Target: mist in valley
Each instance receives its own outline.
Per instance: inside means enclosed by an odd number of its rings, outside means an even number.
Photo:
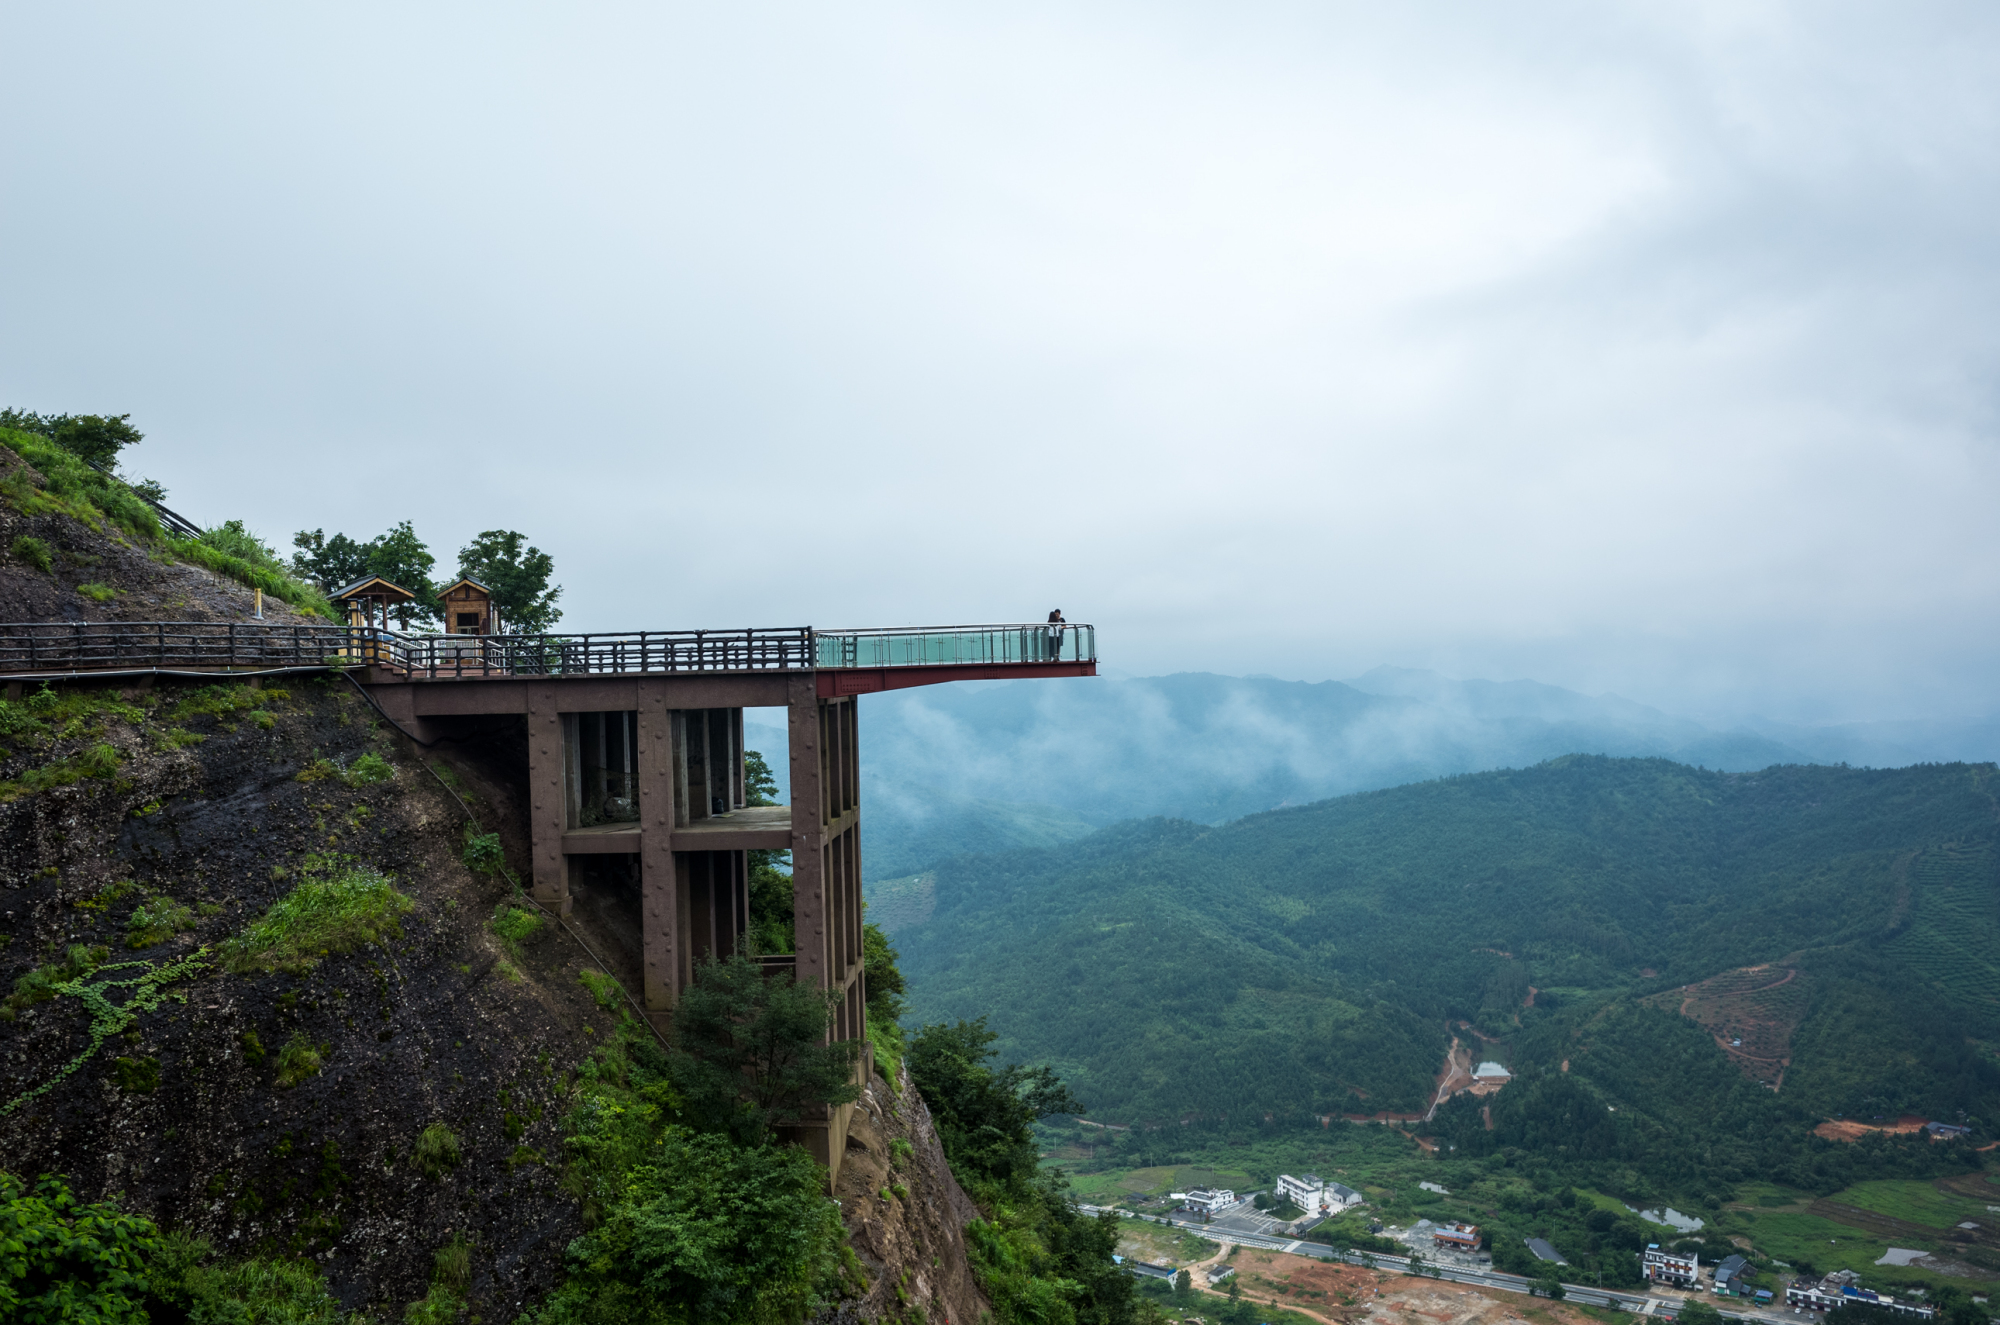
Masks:
[[[1760,720],[1721,729],[1610,694],[1593,696],[1533,681],[1457,680],[1426,670],[1380,667],[1352,679],[1314,683],[1205,674],[925,687],[870,696],[862,702],[864,870],[870,881],[906,876],[948,856],[1059,844],[1121,820],[1164,815],[1212,824],[1286,806],[1450,775],[1529,765],[1571,753],[1659,757],[1712,769],[1743,771],[1790,763],[1840,763],[1880,767],[2000,756],[2000,720],[1862,723],[1814,728]],[[784,731],[753,716],[748,733],[785,785]]]

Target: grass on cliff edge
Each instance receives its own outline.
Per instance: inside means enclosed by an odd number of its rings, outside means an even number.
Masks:
[[[222,944],[221,955],[225,969],[237,974],[261,971],[301,972],[313,965],[318,958],[401,935],[399,917],[414,908],[414,901],[393,889],[391,877],[351,856],[318,855],[307,857],[304,880],[238,935]]]
[[[79,520],[100,533],[109,526],[139,546],[163,549],[180,561],[198,565],[292,605],[297,610],[335,620],[337,615],[318,587],[295,578],[273,551],[245,532],[239,520],[208,530],[198,539],[177,538],[165,533],[151,507],[125,484],[90,467],[71,452],[42,436],[0,427],[0,443],[20,455],[42,479],[38,485],[30,474],[18,470],[0,481],[0,498],[24,515],[59,514]]]

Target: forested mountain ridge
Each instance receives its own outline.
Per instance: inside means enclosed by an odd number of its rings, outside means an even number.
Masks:
[[[1715,1039],[1658,996],[1724,972],[1784,960],[1801,999],[1784,1031],[1790,1063],[1779,1093],[1753,1088],[1801,1120],[1868,1108],[2000,1115],[2000,850],[2000,773],[1991,765],[1923,765],[1894,771],[1783,765],[1752,773],[1714,773],[1662,760],[1567,756],[1525,769],[1460,776],[1252,816],[1217,828],[1166,819],[1122,824],[1068,847],[954,859],[935,867],[935,909],[926,922],[896,933],[920,1015],[991,1009],[1006,1052],[1055,1062],[1102,1119],[1123,1121],[1253,1112],[1281,1115],[1423,1109],[1454,1022],[1525,1075],[1571,1066],[1595,1079],[1588,1039],[1613,1023],[1643,1044],[1664,1040],[1747,1081]],[[1665,1116],[1679,1107],[1649,1099],[1643,1047],[1603,1087]]]
[[[2000,725],[1992,721],[1813,728],[1768,723],[1722,730],[1613,695],[1592,696],[1532,681],[1460,681],[1420,670],[1379,668],[1352,680],[1312,683],[1194,673],[1140,678],[932,687],[871,696],[866,707],[864,865],[871,880],[909,875],[946,855],[1052,845],[1123,820],[1161,815],[1211,823],[1337,796],[1470,772],[1526,767],[1570,753],[1669,758],[1680,763],[1739,772],[1812,761],[1899,767],[1926,760],[1991,758],[2000,753]]]

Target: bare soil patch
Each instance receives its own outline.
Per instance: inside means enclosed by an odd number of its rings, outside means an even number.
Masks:
[[[1675,1010],[1709,1030],[1719,1048],[1746,1077],[1778,1091],[1791,1060],[1791,1037],[1808,1005],[1807,981],[1795,967],[1768,963],[1723,972],[1704,981],[1652,996],[1647,1002]]]
[[[1595,1325],[1589,1317],[1565,1304],[1437,1280],[1386,1273],[1352,1265],[1240,1248],[1230,1263],[1236,1264],[1243,1297],[1280,1306],[1341,1325],[1540,1325]]]

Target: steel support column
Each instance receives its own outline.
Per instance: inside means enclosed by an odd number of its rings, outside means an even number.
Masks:
[[[561,845],[565,821],[565,800],[563,788],[564,748],[562,727],[557,708],[557,686],[539,683],[529,688],[527,720],[529,767],[529,795],[533,890],[536,901],[564,916],[571,910],[566,860]]]
[[[644,1003],[648,1018],[663,1026],[677,998],[682,943],[686,941],[679,924],[678,880],[670,839],[675,824],[673,723],[667,704],[666,686],[642,682],[637,713],[637,791],[641,821],[640,848]]]

